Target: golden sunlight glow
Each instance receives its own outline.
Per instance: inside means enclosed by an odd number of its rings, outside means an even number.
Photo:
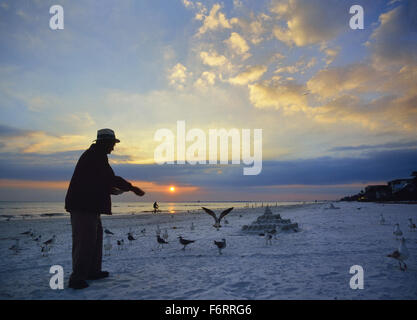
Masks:
[[[175,187],[173,186],[171,186],[170,189],[171,192],[174,192],[175,191]]]

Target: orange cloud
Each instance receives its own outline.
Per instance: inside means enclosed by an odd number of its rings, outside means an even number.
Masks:
[[[7,188],[30,189],[67,189],[69,184],[69,181],[42,181],[24,180],[4,179],[0,179],[0,188]]]
[[[6,179],[0,179],[0,188],[32,189],[62,189],[66,190],[69,185],[69,181],[40,181],[28,180]],[[170,187],[175,185],[175,191],[182,194],[195,192],[200,190],[200,188],[196,186],[183,186],[172,183],[162,184],[158,184],[154,182],[146,181],[129,181],[134,185],[139,187],[147,193],[155,192],[158,193],[170,193]]]

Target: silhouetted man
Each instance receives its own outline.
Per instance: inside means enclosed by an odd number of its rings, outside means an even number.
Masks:
[[[108,162],[107,154],[112,152],[116,143],[120,142],[115,136],[114,131],[109,129],[98,130],[96,143],[91,145],[81,156],[75,168],[67,193],[65,201],[65,210],[71,213],[72,235],[72,258],[73,270],[69,282],[69,288],[80,289],[88,287],[86,280],[94,280],[108,277],[109,273],[102,270],[102,248],[103,232],[100,215],[105,214],[111,215],[111,194],[120,194],[126,191],[132,191],[137,195],[142,197],[145,193],[141,190],[122,178],[115,175]]]

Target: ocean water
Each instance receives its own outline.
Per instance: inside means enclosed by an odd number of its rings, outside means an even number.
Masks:
[[[22,202],[0,201],[0,220],[11,219],[24,219],[50,217],[56,217],[68,215],[65,210],[63,202]],[[292,205],[301,204],[307,202],[244,202],[240,201],[218,202],[196,202],[158,202],[161,212],[174,214],[178,212],[194,212],[201,209],[201,207],[206,207],[212,209],[219,209],[233,207],[238,208],[251,207]],[[112,209],[113,215],[134,214],[145,214],[153,211],[153,202],[113,202]]]

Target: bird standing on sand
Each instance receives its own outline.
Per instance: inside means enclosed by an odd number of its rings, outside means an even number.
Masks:
[[[410,231],[416,231],[417,227],[416,228],[416,224],[413,223],[412,218],[407,219],[409,220],[409,225]]]
[[[195,242],[195,240],[189,240],[185,239],[181,236],[177,237],[179,238],[179,242],[184,246],[182,249],[183,250],[185,250],[185,248],[187,245]]]
[[[164,244],[168,244],[168,242],[166,241],[158,235],[157,236],[158,247],[161,247],[162,248]]]
[[[32,229],[28,229],[30,230],[20,233],[22,235],[32,235],[33,233]]]
[[[221,252],[225,247],[226,249],[226,241],[223,237],[222,241],[214,241],[214,243],[218,248],[220,256],[223,253]]]
[[[19,243],[20,245],[20,239],[16,238],[18,239],[14,239],[16,240],[15,244],[10,247],[9,250],[13,250],[16,255],[21,249]]]
[[[274,237],[275,240],[276,238],[277,231],[275,227],[274,229],[269,230],[268,229],[267,234],[269,234]]]
[[[121,250],[123,250],[124,245],[124,241],[122,238],[121,240],[117,240],[118,249]]]
[[[110,241],[110,237],[108,234],[106,237],[106,243],[104,244],[105,254],[106,255],[110,255],[110,252],[112,248],[112,245]]]
[[[266,241],[266,245],[272,245],[272,234],[268,233],[266,233],[265,237]]]
[[[132,244],[132,241],[136,240],[130,232],[128,234],[128,239],[130,244]]]
[[[168,237],[169,237],[167,229],[165,229],[163,235],[162,236],[165,241],[167,241]]]
[[[42,244],[41,249],[42,256],[44,257],[48,256],[48,254],[50,250],[49,246],[44,244]]]
[[[383,225],[385,224],[385,220],[382,214],[380,216],[380,224]]]
[[[403,234],[399,227],[399,224],[398,223],[396,224],[395,225],[393,233],[396,237],[397,241],[399,239],[397,238],[403,235]]]
[[[221,219],[227,215],[227,214],[233,210],[233,207],[229,208],[225,210],[217,217],[215,213],[211,210],[204,207],[202,207],[203,210],[214,218],[215,222],[216,223],[212,226],[215,227],[218,231],[221,226],[220,223]]]
[[[110,231],[110,230],[106,228],[104,231],[107,235],[114,235],[114,233]]]
[[[402,237],[399,248],[392,253],[388,255],[387,256],[395,259],[399,261],[400,269],[400,270],[405,271],[407,270],[407,265],[403,262],[409,257],[409,253],[408,249],[405,244],[405,239],[403,238]],[[401,264],[402,262],[404,265],[404,269]]]
[[[50,249],[55,244],[56,240],[56,235],[53,235],[52,238],[42,243],[45,245]]]

